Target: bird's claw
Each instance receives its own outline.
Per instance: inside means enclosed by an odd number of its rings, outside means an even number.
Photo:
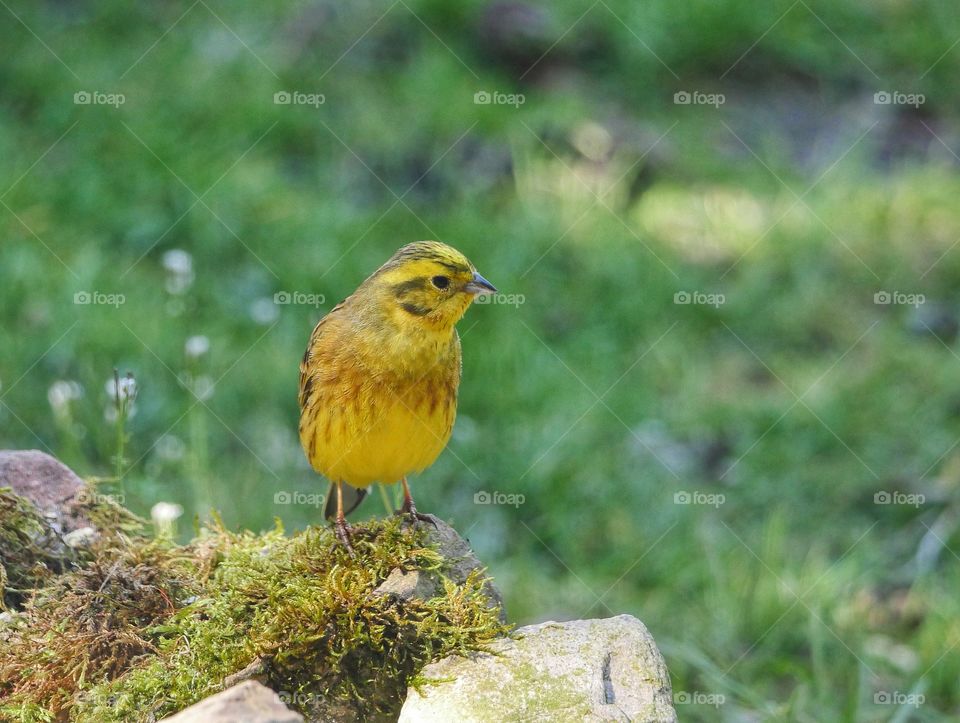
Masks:
[[[340,519],[334,522],[334,529],[337,538],[347,551],[351,558],[356,558],[356,553],[351,543],[350,534],[350,529],[345,520]]]
[[[412,505],[408,508],[404,507],[394,512],[394,515],[404,517],[403,524],[411,523],[415,528],[417,521],[427,522],[437,529],[437,524],[435,519],[431,514],[420,513]]]

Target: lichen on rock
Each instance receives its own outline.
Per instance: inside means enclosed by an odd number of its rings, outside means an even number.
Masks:
[[[451,656],[427,665],[414,680],[399,718],[400,723],[439,723],[450,720],[489,723],[505,720],[576,721],[643,721],[647,723],[675,723],[670,681],[664,661],[644,624],[628,614],[607,619],[549,622],[517,629],[514,635],[491,646],[493,654],[475,654],[466,658]]]

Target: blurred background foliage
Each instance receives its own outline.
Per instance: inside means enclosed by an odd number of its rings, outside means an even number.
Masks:
[[[948,720],[960,715],[960,393],[957,342],[960,277],[959,91],[960,19],[953,3],[849,0],[544,3],[416,0],[340,4],[315,0],[242,7],[211,0],[160,3],[8,1],[0,11],[0,151],[4,180],[0,193],[0,447],[40,447],[85,475],[111,476],[118,444],[108,383],[115,368],[134,373],[140,391],[129,417],[124,480],[103,485],[143,515],[160,500],[184,505],[187,520],[220,509],[229,525],[261,529],[279,515],[290,528],[320,523],[320,510],[277,494],[326,491],[305,462],[297,440],[297,364],[315,321],[404,242],[434,237],[456,245],[514,302],[473,307],[460,326],[465,354],[459,420],[448,451],[413,484],[419,506],[454,522],[489,563],[517,623],[631,612],[646,621],[667,655],[683,720]],[[723,104],[676,104],[682,93],[723,94]],[[317,105],[273,102],[281,92],[324,95]],[[924,95],[924,103],[877,103],[880,92]],[[523,103],[475,103],[481,93],[522,94]],[[483,494],[522,495],[523,504],[476,504]],[[384,513],[374,496],[362,512]]]

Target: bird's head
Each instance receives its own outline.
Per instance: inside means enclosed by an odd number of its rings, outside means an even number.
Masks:
[[[440,330],[451,330],[477,296],[496,292],[496,288],[481,276],[470,261],[459,251],[445,244],[434,241],[419,241],[403,246],[379,269],[367,281],[385,301],[392,317],[401,324],[419,323]]]

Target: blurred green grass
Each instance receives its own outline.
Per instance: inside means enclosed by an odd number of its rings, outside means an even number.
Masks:
[[[115,367],[135,374],[141,389],[130,427],[126,503],[145,515],[157,500],[182,503],[189,518],[217,507],[231,525],[263,528],[279,515],[290,527],[320,523],[320,509],[274,503],[278,491],[324,492],[296,442],[296,367],[313,323],[404,242],[435,237],[456,245],[505,293],[523,295],[523,304],[475,306],[462,323],[464,374],[458,423],[448,452],[413,484],[419,506],[453,521],[471,540],[506,594],[510,616],[519,622],[631,612],[645,620],[664,649],[678,693],[723,696],[723,702],[678,705],[684,720],[949,720],[960,714],[958,584],[960,448],[957,330],[960,231],[956,68],[960,22],[949,3],[747,3],[449,4],[406,1],[394,4],[277,3],[268,12],[213,3],[128,6],[118,2],[10,3],[0,33],[6,56],[0,67],[0,149],[6,182],[0,190],[0,324],[0,446],[45,448],[87,475],[110,475],[115,443],[106,384]],[[924,93],[921,107],[874,104],[875,92]],[[675,105],[675,92],[724,93],[722,106]],[[119,107],[75,104],[75,92],[123,93]],[[274,104],[280,91],[324,94],[320,107]],[[477,91],[524,94],[523,105],[476,105]],[[880,491],[925,495],[921,506],[874,504]],[[874,303],[882,291],[925,295],[922,306]],[[520,506],[475,504],[480,492],[524,495]],[[83,292],[124,295],[119,306],[73,303]],[[273,303],[280,291],[324,296],[321,305]],[[683,292],[722,295],[722,305],[676,304]],[[722,505],[676,504],[683,492],[723,496]],[[209,338],[209,352],[189,357],[184,345],[194,335]]]

